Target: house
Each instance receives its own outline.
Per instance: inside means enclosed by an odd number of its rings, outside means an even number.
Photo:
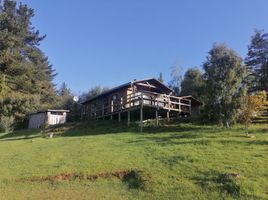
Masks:
[[[29,123],[28,127],[29,129],[36,128],[43,128],[46,124],[49,125],[63,124],[66,123],[67,112],[68,114],[69,110],[68,110],[47,110],[43,111],[40,111],[35,113],[31,113],[29,116]]]
[[[130,123],[130,115],[137,116],[137,114],[142,122],[144,118],[149,118],[154,117],[158,123],[159,117],[165,117],[168,119],[173,116],[185,116],[198,115],[200,112],[199,108],[202,104],[201,102],[191,96],[180,97],[174,96],[174,91],[154,78],[142,80],[135,80],[116,87],[105,92],[82,103],[83,107],[82,116],[87,119],[94,119],[117,118],[120,122],[122,115],[127,116],[128,124]]]

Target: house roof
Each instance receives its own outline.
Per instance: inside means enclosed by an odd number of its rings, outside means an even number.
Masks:
[[[156,79],[154,78],[147,78],[149,79],[135,80],[131,81],[113,88],[98,95],[87,100],[81,103],[83,104],[87,103],[98,98],[114,92],[121,89],[128,87],[129,87],[134,84],[137,83],[147,81],[152,81],[156,83],[161,85],[164,89],[170,92],[174,92],[173,90],[168,87],[167,86]]]
[[[188,96],[179,96],[184,99],[188,99],[192,101],[190,102],[194,105],[198,106],[202,106],[203,104],[203,103],[195,98],[191,95],[186,95]]]

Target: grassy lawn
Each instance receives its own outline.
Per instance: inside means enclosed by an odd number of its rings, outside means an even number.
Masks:
[[[113,199],[117,200],[122,199],[262,199],[268,199],[268,124],[254,125],[251,129],[252,138],[246,137],[242,126],[237,126],[231,129],[226,129],[215,126],[207,126],[182,123],[159,128],[145,128],[143,133],[139,133],[138,128],[134,125],[129,129],[122,123],[107,121],[97,121],[88,123],[70,124],[54,130],[58,134],[52,139],[44,138],[38,130],[22,131],[0,135],[0,199]]]

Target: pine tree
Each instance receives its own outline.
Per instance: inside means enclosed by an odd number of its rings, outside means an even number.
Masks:
[[[204,74],[206,86],[206,109],[208,113],[209,118],[227,126],[229,126],[236,122],[238,115],[238,111],[246,95],[247,91],[247,85],[244,81],[248,74],[247,68],[243,64],[243,59],[233,50],[229,48],[225,45],[221,44],[222,45],[215,45],[210,51],[206,61],[203,66],[204,68],[205,74]]]
[[[52,81],[56,74],[49,63],[48,59],[44,54],[39,47],[40,42],[46,37],[40,35],[39,31],[34,28],[31,23],[31,20],[34,15],[34,11],[25,4],[21,4],[17,5],[16,1],[10,0],[4,0],[0,5],[0,85],[0,115],[6,117],[13,117],[15,120],[15,125],[21,124],[24,120],[26,115],[30,112],[37,110],[51,107],[55,102],[56,93],[54,85]]]
[[[251,39],[251,43],[248,48],[248,53],[246,59],[246,63],[252,70],[254,79],[253,80],[252,88],[250,88],[254,91],[260,91],[264,90],[264,91],[268,92],[268,33],[263,33],[263,31],[256,30],[255,34]]]

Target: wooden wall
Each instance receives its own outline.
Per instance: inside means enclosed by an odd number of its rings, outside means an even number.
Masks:
[[[30,129],[39,128],[43,128],[46,124],[51,125],[62,124],[66,123],[67,113],[65,112],[41,112],[39,113],[31,114],[29,118],[29,123],[28,128]]]

